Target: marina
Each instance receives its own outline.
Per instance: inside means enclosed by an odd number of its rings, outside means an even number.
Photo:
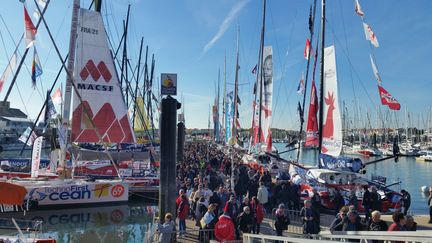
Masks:
[[[351,2],[322,0],[287,2],[241,0],[233,2],[165,2],[110,0],[19,0],[0,11],[0,113],[0,242],[64,243],[87,242],[229,242],[233,243],[272,242],[432,242],[432,109],[427,91],[430,74],[428,52],[432,45],[419,46],[418,29],[427,37],[432,35],[427,9],[432,2],[420,0],[425,7],[405,2],[356,0]],[[15,28],[18,22],[24,26],[24,32]]]

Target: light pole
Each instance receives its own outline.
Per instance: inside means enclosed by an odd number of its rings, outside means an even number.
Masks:
[[[233,193],[234,191],[234,149],[235,141],[234,137],[230,137],[228,141],[229,146],[230,146],[231,164],[231,189]]]

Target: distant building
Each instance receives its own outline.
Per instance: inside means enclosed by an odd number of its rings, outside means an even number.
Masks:
[[[27,118],[27,115],[19,109],[15,108],[10,108],[10,102],[6,102],[0,101],[0,134],[2,138],[3,142],[6,142],[14,140],[18,137],[25,131],[27,127],[32,126],[33,122]]]

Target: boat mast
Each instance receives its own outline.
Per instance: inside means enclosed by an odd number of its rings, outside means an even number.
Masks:
[[[225,115],[226,110],[225,109],[226,91],[226,54],[225,52],[224,63],[224,80],[223,97],[222,107],[223,113],[223,118],[222,120],[223,124],[223,128],[222,128],[224,132],[223,133],[224,136],[223,137],[225,141],[225,137],[226,129],[225,131],[226,126],[225,121],[226,113]],[[227,142],[226,140],[225,142]]]
[[[312,48],[310,48],[309,47],[308,53],[308,57],[306,70],[306,74],[304,82],[304,86],[305,88],[303,96],[302,106],[302,110],[300,113],[300,132],[299,137],[300,135],[299,147],[297,151],[297,159],[296,161],[298,162],[300,154],[301,147],[302,141],[302,136],[304,121],[305,102],[306,100],[306,93],[308,81],[308,77],[310,64]],[[313,38],[316,8],[316,0],[314,0],[313,14],[311,8],[309,19],[309,23],[310,37],[311,47],[312,47]],[[314,78],[313,76],[312,79]]]
[[[319,149],[319,156],[321,153],[323,136],[322,132],[323,126],[324,114],[323,110],[324,106],[324,58],[325,33],[325,0],[322,0],[322,8],[321,29],[321,67],[320,88],[320,92],[319,113]]]
[[[121,72],[120,87],[123,87],[123,78],[125,75],[126,86],[126,90],[125,95],[126,95],[125,99],[126,107],[129,107],[128,90],[127,88],[128,84],[128,68],[127,61],[128,63],[127,54],[127,37],[128,25],[130,9],[130,5],[128,5],[128,9],[127,14],[126,21],[123,21],[124,29],[124,33],[123,52],[122,61]]]
[[[234,140],[236,144],[237,142],[237,129],[236,125],[237,123],[238,103],[238,80],[239,60],[239,32],[240,34],[239,25],[237,28],[237,49],[236,60],[235,79],[234,96],[233,101],[234,99],[234,112],[232,124],[232,136],[231,136]]]
[[[137,97],[139,85],[140,69],[141,60],[143,43],[144,38],[142,37],[140,45],[139,58],[138,57],[137,71],[136,86],[135,84],[134,99],[135,99],[134,104],[133,114],[132,121],[132,128],[134,131],[135,127],[135,120],[137,104]]]
[[[69,57],[67,65],[67,70],[68,70],[66,79],[65,90],[65,94],[63,110],[62,121],[63,130],[64,130],[66,144],[69,144],[68,133],[69,125],[69,121],[71,101],[72,89],[73,76],[75,57],[76,42],[77,36],[78,14],[80,6],[80,0],[74,0],[73,5],[71,27],[69,45]],[[59,162],[59,166],[65,168],[65,160],[66,148],[63,148],[64,151],[62,151]],[[102,1],[100,0],[100,5]]]
[[[259,95],[259,119],[258,124],[259,122],[258,129],[258,143],[261,144],[261,133],[262,133],[261,129],[262,123],[261,119],[262,115],[262,106],[263,90],[262,92],[263,86],[264,77],[263,72],[263,54],[264,46],[265,28],[265,24],[266,4],[266,0],[263,0],[263,9],[262,28],[261,32],[260,51],[259,59],[260,63],[259,74],[260,74],[259,83],[260,94]]]
[[[220,141],[220,127],[219,110],[219,106],[220,98],[219,100],[220,94],[220,67],[218,70],[218,77],[217,94],[217,111],[216,118],[217,123],[216,136],[216,143],[219,143]]]

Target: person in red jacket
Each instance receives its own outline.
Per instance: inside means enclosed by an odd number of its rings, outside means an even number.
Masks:
[[[185,193],[183,189],[180,189],[179,191],[179,195],[176,199],[176,210],[178,210],[178,208],[182,200],[182,195],[186,194]]]
[[[219,217],[219,221],[216,224],[214,230],[215,235],[216,239],[220,242],[224,242],[229,241],[227,242],[234,241],[235,239],[235,228],[232,220],[225,211],[225,213]]]
[[[392,216],[393,222],[388,228],[388,231],[406,231],[405,224],[405,217],[403,213],[399,212],[395,212]]]
[[[254,218],[255,224],[252,229],[252,232],[255,234],[259,234],[260,232],[260,224],[262,223],[264,216],[264,211],[263,207],[259,201],[256,197],[252,197],[251,204],[250,208]]]
[[[189,208],[190,208],[188,199],[184,193],[182,196],[181,194],[181,201],[178,208],[177,215],[177,216],[179,220],[179,230],[180,236],[185,234],[186,230],[186,220],[189,212]]]

